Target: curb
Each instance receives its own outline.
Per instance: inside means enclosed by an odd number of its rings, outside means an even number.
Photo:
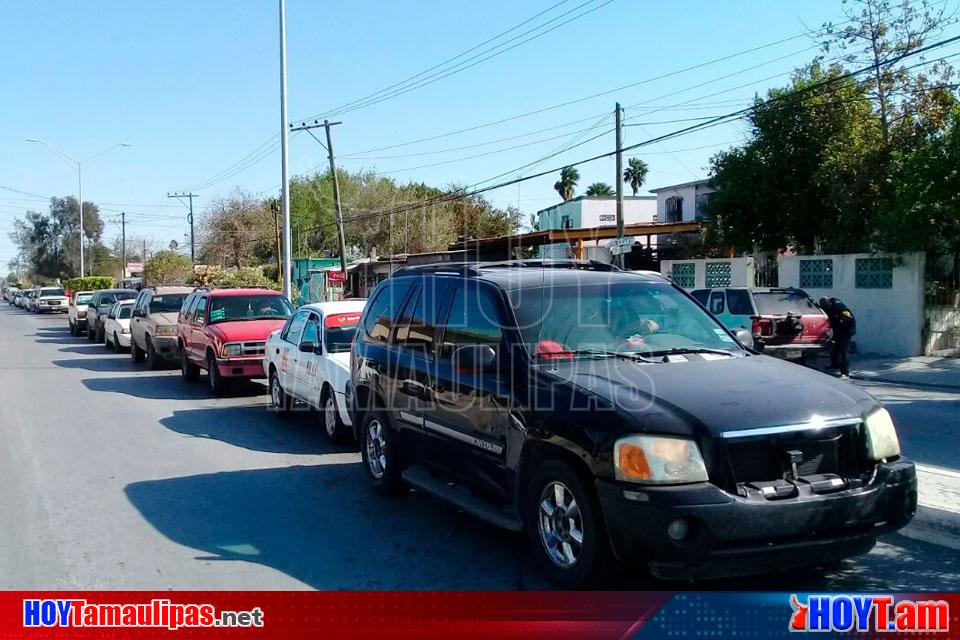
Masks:
[[[851,374],[851,379],[862,381],[875,382],[903,386],[923,388],[934,390],[951,391],[960,392],[960,385],[945,384],[941,384],[898,379],[859,374]]]
[[[920,504],[913,520],[897,533],[905,537],[956,550],[960,550],[960,513],[947,511]]]

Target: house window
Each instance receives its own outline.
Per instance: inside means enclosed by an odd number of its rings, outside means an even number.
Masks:
[[[568,229],[572,228],[572,221],[569,215],[563,215],[561,218],[561,229]]]
[[[726,287],[731,285],[731,264],[728,260],[721,262],[707,262],[705,267],[706,275],[706,285],[708,288],[721,287]]]
[[[833,259],[809,259],[807,260],[801,260],[799,266],[799,288],[828,289],[833,288]]]
[[[699,221],[709,219],[709,214],[707,209],[712,193],[703,193],[695,196],[695,219]]]
[[[856,288],[865,289],[892,289],[893,261],[891,258],[859,258],[855,260],[855,284]]]
[[[691,263],[676,263],[672,265],[671,274],[672,280],[681,288],[689,289],[695,287],[695,264]]]
[[[666,199],[665,204],[665,222],[678,222],[682,221],[683,203],[683,198],[679,196],[673,196]]]

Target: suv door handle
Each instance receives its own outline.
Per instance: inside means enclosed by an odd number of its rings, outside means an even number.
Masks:
[[[416,381],[407,379],[401,382],[401,391],[407,394],[423,399],[427,399],[429,396],[429,392],[424,385]]]

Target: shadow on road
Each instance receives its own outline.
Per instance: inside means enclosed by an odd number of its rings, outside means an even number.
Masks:
[[[176,400],[213,398],[203,376],[198,384],[186,384],[178,373],[157,371],[156,375],[134,375],[112,378],[91,378],[81,381],[87,388],[93,391],[124,394],[135,397],[154,400]],[[264,395],[265,389],[262,384],[252,381],[237,381],[223,397],[256,397]],[[113,361],[125,363],[126,367],[119,366],[115,369],[90,369],[100,371],[125,371],[131,373],[147,372],[143,365],[132,363],[129,356],[116,356]]]
[[[197,562],[213,560],[252,562],[272,567],[312,587],[322,589],[516,589],[548,587],[531,566],[522,536],[496,529],[423,496],[410,493],[403,499],[384,498],[370,493],[358,463],[347,463],[227,472],[134,483],[124,489],[129,500],[156,529],[172,541],[204,552]]]
[[[103,355],[108,351],[103,344],[97,343],[88,343],[85,339],[83,343],[79,343],[72,346],[63,347],[57,350],[64,353],[72,353],[88,355]],[[62,344],[69,344],[71,341],[46,341]],[[41,340],[37,340],[37,342],[41,342]]]
[[[160,423],[172,431],[193,437],[208,438],[251,450],[273,453],[302,454],[318,454],[356,450],[353,446],[332,446],[323,433],[316,413],[308,412],[298,413],[285,418],[275,415],[265,404],[255,406],[223,407],[174,411],[173,415],[161,419]]]
[[[61,367],[71,369],[81,369],[98,372],[130,372],[132,367],[128,356],[115,355],[111,356],[104,355],[104,357],[95,357],[80,359],[53,360],[52,364]],[[95,348],[92,352],[82,351],[78,353],[89,353],[92,355],[98,351],[105,354],[110,352],[102,345],[91,345]]]

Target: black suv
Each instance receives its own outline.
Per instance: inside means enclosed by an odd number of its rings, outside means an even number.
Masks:
[[[377,493],[396,494],[407,484],[456,504],[465,511],[507,529],[526,529],[533,551],[552,580],[572,587],[604,579],[624,561],[643,561],[660,578],[685,579],[823,565],[870,550],[877,536],[905,526],[917,508],[914,464],[902,460],[894,423],[874,398],[853,385],[750,351],[681,289],[655,274],[622,271],[592,262],[530,262],[442,265],[403,269],[377,287],[365,309],[352,349],[350,406],[366,474]]]

